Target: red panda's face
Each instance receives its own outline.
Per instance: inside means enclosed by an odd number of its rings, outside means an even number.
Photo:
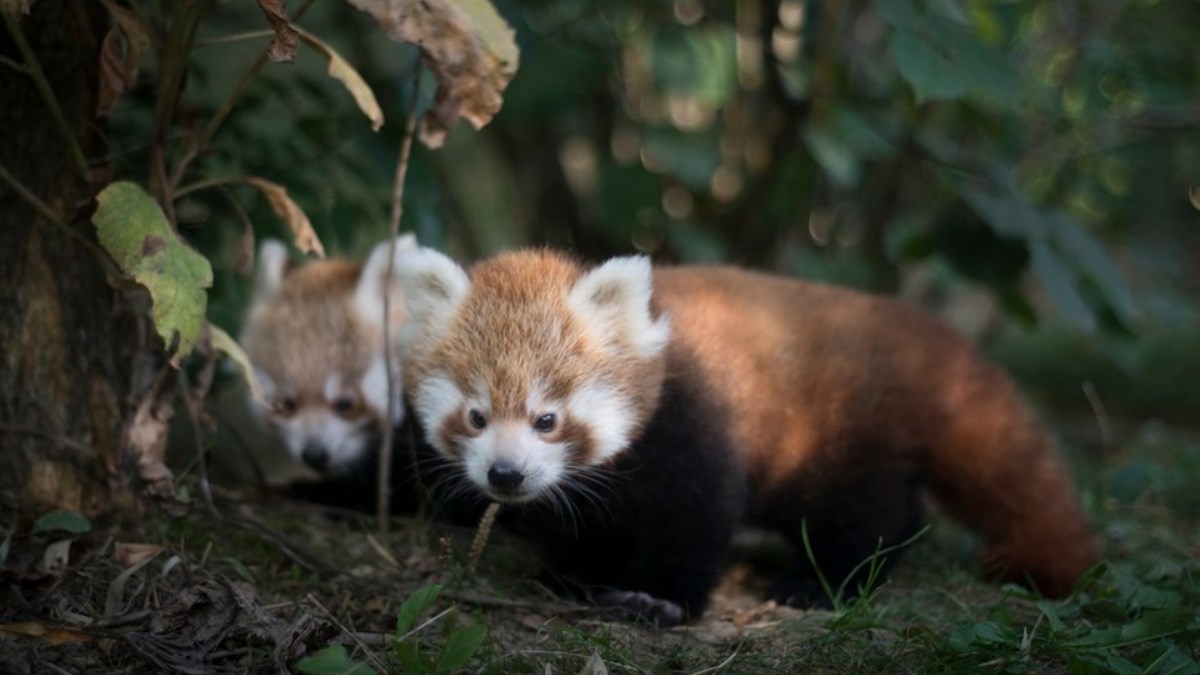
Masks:
[[[261,246],[255,294],[242,331],[242,342],[264,391],[264,401],[250,401],[251,407],[279,437],[292,457],[327,475],[339,475],[362,465],[378,442],[387,418],[389,400],[396,424],[403,419],[402,384],[395,355],[393,396],[389,399],[384,354],[382,297],[388,250],[387,243],[378,245],[365,264],[333,260],[312,262],[288,271],[284,245],[268,240]],[[390,306],[393,338],[404,320],[403,298],[394,284]],[[404,241],[401,248],[415,245],[414,241]]]
[[[508,254],[476,266],[469,281],[464,271],[442,255],[422,248],[403,259],[401,282],[412,317],[401,333],[410,399],[432,445],[453,462],[473,485],[497,501],[518,502],[561,495],[566,488],[588,489],[581,482],[628,447],[654,407],[662,376],[661,355],[670,331],[666,319],[652,319],[649,306],[649,264],[643,259],[617,259],[587,274],[566,259],[547,253]]]

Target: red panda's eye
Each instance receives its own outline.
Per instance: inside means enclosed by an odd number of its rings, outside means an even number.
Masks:
[[[354,415],[358,409],[356,402],[353,398],[347,397],[340,397],[333,402],[333,410],[339,415],[345,417]]]
[[[556,422],[556,415],[553,413],[547,413],[538,418],[533,425],[535,430],[541,433],[546,433],[554,429]]]
[[[473,409],[469,411],[469,420],[472,426],[477,429],[482,429],[486,427],[487,423],[486,417],[477,409]]]
[[[296,400],[290,397],[286,397],[276,402],[273,408],[274,413],[285,416],[290,416],[296,412]]]

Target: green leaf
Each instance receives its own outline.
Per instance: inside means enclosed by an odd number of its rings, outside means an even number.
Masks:
[[[961,97],[967,88],[957,67],[927,40],[908,30],[899,29],[893,32],[889,48],[901,75],[912,87],[918,103],[929,100],[940,99],[953,99]]]
[[[212,285],[213,275],[209,262],[181,239],[154,200],[141,188],[134,183],[122,181],[111,184],[97,196],[98,206],[93,218],[100,242],[123,271],[149,290],[153,303],[153,316],[156,330],[170,348],[178,335],[178,345],[171,359],[172,366],[178,367],[182,358],[191,352],[204,324],[207,300],[206,289]]]
[[[1117,315],[1125,324],[1130,325],[1137,321],[1138,312],[1132,294],[1115,262],[1101,243],[1065,214],[1058,213],[1050,218],[1050,224],[1060,250],[1076,262],[1077,266],[1095,282],[1112,306]]]
[[[414,642],[395,642],[392,647],[392,654],[399,663],[402,671],[408,675],[422,675],[433,671],[433,664],[429,658],[423,656]]]
[[[876,10],[880,16],[886,22],[897,28],[914,28],[921,23],[916,9],[910,0],[876,0],[875,5]]]
[[[52,531],[62,531],[74,534],[81,534],[91,531],[92,525],[89,519],[76,511],[68,510],[57,510],[42,515],[35,522],[32,529],[33,534]]]
[[[343,645],[334,645],[325,648],[295,663],[294,667],[299,672],[311,675],[375,675],[376,671],[364,663],[352,660]]]
[[[1125,647],[1195,630],[1200,626],[1187,611],[1178,609],[1148,611],[1140,618],[1122,627],[1097,630],[1082,638],[1063,644],[1069,648],[1100,648],[1111,649]]]
[[[487,634],[487,627],[483,624],[474,624],[456,630],[450,637],[445,646],[439,659],[436,669],[436,673],[449,673],[462,666],[467,662],[482,643]]]
[[[1031,241],[1032,269],[1051,299],[1059,309],[1067,322],[1087,332],[1091,332],[1095,327],[1095,318],[1080,291],[1073,271],[1063,259],[1042,241]]]
[[[419,588],[412,592],[402,605],[398,613],[396,627],[397,638],[401,638],[411,630],[416,623],[417,618],[436,601],[443,589],[442,584],[429,584]]]

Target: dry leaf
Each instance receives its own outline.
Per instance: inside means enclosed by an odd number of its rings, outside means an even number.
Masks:
[[[53,628],[37,622],[17,622],[15,623],[0,624],[0,632],[23,637],[42,639],[51,646],[88,641],[92,639],[90,635],[79,631],[61,628]]]
[[[151,561],[158,551],[154,553],[127,568],[112,581],[107,590],[106,595],[104,617],[115,617],[121,612],[124,602],[124,589],[130,578]]]
[[[163,546],[154,544],[138,543],[127,543],[117,542],[114,547],[113,557],[121,566],[126,567],[133,565],[153,557],[163,550]]]
[[[124,432],[124,444],[137,459],[139,477],[151,485],[155,493],[164,495],[173,493],[173,474],[165,463],[167,436],[170,421],[174,414],[174,403],[171,395],[173,379],[171,370],[164,370],[155,383],[149,387],[141,397],[135,412]]]
[[[133,11],[117,4],[111,0],[101,0],[116,21],[116,25],[110,28],[103,41],[100,60],[100,77],[96,116],[106,115],[124,93],[130,90],[136,84],[141,58],[151,44],[149,34],[140,17]]]
[[[583,667],[577,675],[608,675],[608,670],[598,652],[593,651],[591,655]]]
[[[235,364],[247,382],[252,397],[257,401],[266,405],[266,399],[253,367],[248,356],[237,342],[219,327],[210,323],[207,327],[210,334],[212,347],[226,354]]]
[[[512,30],[486,0],[346,0],[353,6],[371,15],[392,38],[418,45],[439,82],[434,108],[424,116],[420,132],[421,143],[431,148],[440,148],[449,129],[463,116],[477,129],[487,124],[503,105],[502,93],[518,68],[519,54]]]
[[[242,178],[238,181],[257,187],[265,196],[275,212],[282,218],[291,230],[297,248],[303,252],[314,252],[320,257],[325,257],[324,248],[304,211],[289,197],[285,188],[279,184],[260,178]]]
[[[329,62],[328,74],[335,79],[339,80],[351,94],[359,108],[371,122],[373,131],[378,131],[384,122],[384,116],[373,92],[357,71],[327,44],[305,30],[297,28],[300,35],[309,45],[327,58]]]
[[[275,33],[275,37],[268,47],[268,58],[274,62],[291,62],[295,61],[298,45],[296,28],[291,24],[286,11],[286,0],[258,0],[259,5]]]
[[[250,278],[254,270],[255,260],[255,237],[253,228],[249,222],[245,222],[242,235],[239,239],[237,252],[234,264],[234,269],[237,274],[245,278]]]

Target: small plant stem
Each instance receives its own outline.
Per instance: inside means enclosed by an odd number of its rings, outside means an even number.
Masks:
[[[264,30],[250,31],[196,41],[193,45],[198,48],[232,43],[265,37],[274,36],[275,32],[269,29]]]
[[[0,12],[8,30],[25,63],[25,67],[44,101],[68,148],[69,153],[83,179],[89,179],[89,164],[71,128],[67,123],[53,91],[30,44],[26,39],[15,16],[5,12]]]
[[[234,177],[223,177],[201,180],[179,188],[173,192],[173,199],[177,200],[191,193],[202,190],[237,182],[241,179]]]
[[[391,479],[396,422],[394,404],[399,383],[394,381],[395,365],[393,361],[397,356],[392,346],[391,315],[391,296],[393,287],[395,252],[403,210],[404,190],[417,119],[417,108],[421,71],[419,63],[414,72],[412,99],[409,108],[407,121],[401,144],[393,189],[393,200],[389,232],[389,248],[383,298],[383,333],[387,399],[386,421],[378,459],[377,516],[378,529],[382,534],[387,532],[390,512],[391,490]]]
[[[474,577],[496,517],[501,506],[499,502],[492,502],[487,508],[479,524],[471,545],[467,568],[467,575],[469,579]]]
[[[56,213],[36,195],[25,186],[2,165],[0,165],[0,180],[34,208],[42,218],[59,227],[65,227],[65,225]]]
[[[15,71],[25,75],[30,75],[30,69],[24,65],[4,56],[0,56],[0,64],[10,68]]]
[[[42,218],[65,234],[97,255],[102,264],[109,271],[115,270],[107,254],[98,246],[78,231],[65,223],[57,213],[24,185],[2,165],[0,165],[0,182],[6,185],[29,204]]]
[[[335,625],[346,635],[352,639],[363,651],[364,655],[368,658],[379,672],[388,672],[386,665],[373,653],[361,639],[357,633],[351,631],[340,621],[311,593],[307,593],[306,599],[319,610]]]
[[[233,108],[267,61],[267,53],[265,49],[249,67],[231,93],[222,103],[212,118],[198,137],[186,144],[170,175],[169,186],[172,190],[178,185],[190,164],[209,143],[218,129],[232,111]],[[311,7],[315,0],[308,0],[293,14],[291,20],[296,21]]]

